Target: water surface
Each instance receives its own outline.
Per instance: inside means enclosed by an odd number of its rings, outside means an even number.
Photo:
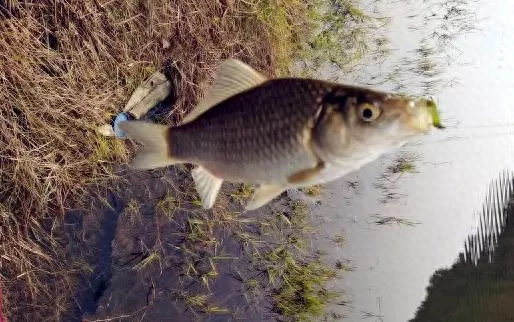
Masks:
[[[514,99],[514,66],[510,54],[514,49],[514,35],[511,22],[514,12],[514,2],[472,1],[434,1],[390,1],[371,4],[367,9],[391,17],[391,22],[385,34],[391,41],[391,54],[380,64],[376,61],[369,61],[353,74],[338,75],[340,80],[347,80],[360,84],[373,84],[378,87],[435,96],[442,111],[443,120],[451,128],[423,138],[401,149],[328,186],[323,203],[312,215],[318,221],[321,234],[316,243],[327,251],[329,261],[346,261],[355,269],[345,274],[337,286],[345,290],[349,305],[344,311],[350,321],[357,321],[366,317],[381,321],[406,321],[413,317],[415,311],[425,297],[430,276],[438,269],[451,266],[464,248],[464,242],[469,234],[475,233],[479,222],[478,212],[481,208],[491,181],[505,169],[512,169],[514,158],[514,110],[511,103]],[[422,157],[416,163],[417,173],[404,174],[390,190],[377,188],[376,184],[389,166],[402,151],[414,152]],[[418,224],[413,225],[378,225],[374,222],[375,214],[405,218]],[[422,73],[413,69],[423,63],[423,48],[433,49],[429,59],[442,73]],[[341,234],[346,240],[344,247],[335,247],[331,240]],[[384,193],[394,192],[394,198],[383,204]],[[347,181],[354,181],[358,183],[355,189],[349,187]],[[451,41],[441,42],[441,36],[444,32]],[[470,29],[468,23],[474,24],[475,30]],[[456,11],[463,8],[470,11]]]

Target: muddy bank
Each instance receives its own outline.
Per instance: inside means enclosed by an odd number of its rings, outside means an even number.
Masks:
[[[218,237],[214,254],[210,253],[211,245],[194,245],[190,222],[202,210],[193,205],[194,200],[185,196],[183,186],[191,184],[186,172],[178,170],[147,172],[135,172],[124,168],[124,181],[115,189],[105,192],[94,201],[95,212],[72,211],[65,217],[69,252],[78,258],[83,258],[91,273],[84,276],[77,294],[77,306],[69,312],[66,320],[79,320],[83,317],[91,320],[117,317],[123,320],[166,320],[179,317],[188,321],[200,316],[204,310],[217,311],[217,317],[226,320],[228,316],[236,316],[245,302],[241,289],[241,282],[231,276],[231,258],[241,257],[242,253],[228,232],[221,229],[211,232]],[[221,260],[212,260],[217,255]],[[183,268],[189,266],[189,272]],[[209,214],[205,212],[206,220]]]
[[[324,282],[336,277],[327,269],[309,264],[317,262],[318,254],[310,246],[310,235],[315,231],[308,228],[310,209],[319,204],[299,192],[286,193],[273,204],[255,212],[241,213],[241,203],[251,195],[248,188],[225,184],[217,204],[211,212],[201,209],[188,169],[179,167],[143,172],[120,167],[119,171],[123,179],[118,186],[98,194],[92,204],[93,211],[73,211],[67,214],[65,225],[68,251],[71,257],[83,262],[85,272],[77,288],[75,306],[68,311],[64,320],[69,321],[113,320],[118,321],[193,321],[227,321],[232,320],[259,321],[292,320],[277,305],[276,294],[286,293],[287,306],[304,304],[303,290],[295,290],[298,294],[289,295],[282,286],[284,276],[291,273],[290,264],[308,279],[315,280],[306,274],[327,275],[327,279],[312,282],[310,287],[324,289]],[[321,315],[339,316],[320,311]]]

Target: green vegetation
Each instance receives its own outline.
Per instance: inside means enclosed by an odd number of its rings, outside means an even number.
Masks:
[[[238,188],[234,190],[231,194],[232,199],[242,205],[246,204],[252,195],[254,191],[254,189],[251,185],[247,184],[240,184]]]
[[[184,300],[187,306],[191,309],[195,311],[202,312],[209,314],[226,314],[229,312],[226,308],[215,306],[209,305],[208,303],[211,296],[210,294],[203,294],[193,295],[186,292],[181,292],[178,296]]]
[[[155,263],[160,261],[160,255],[156,252],[154,251],[149,254],[142,260],[136,265],[133,268],[136,270],[142,270],[147,268]]]
[[[220,275],[219,266],[228,260],[236,260],[230,265],[235,267],[234,278],[241,282],[241,291],[249,306],[257,306],[263,296],[269,298],[272,304],[272,311],[279,320],[296,321],[304,321],[327,315],[326,305],[340,298],[339,292],[327,289],[329,282],[337,277],[336,271],[345,271],[347,267],[329,267],[315,250],[309,248],[309,233],[315,231],[309,225],[310,210],[307,204],[285,198],[278,202],[283,205],[257,218],[244,218],[240,212],[230,210],[233,197],[229,194],[222,194],[211,213],[207,213],[194,205],[194,199],[182,200],[181,208],[175,210],[175,216],[155,218],[155,225],[160,227],[171,224],[171,228],[167,228],[182,242],[172,244],[160,239],[165,233],[159,231],[152,248],[131,268],[143,276],[152,272],[165,270],[172,267],[179,277],[178,285],[195,285],[195,291],[185,291],[180,288],[173,290],[173,294],[184,301],[188,309],[195,314],[219,314],[230,315],[239,309],[232,307],[223,307],[217,304],[210,287]],[[234,236],[241,243],[242,251],[233,255],[223,252],[223,241],[219,237],[227,234]],[[178,252],[180,260],[170,255],[172,251]],[[253,277],[245,278],[241,274],[251,273]],[[165,199],[170,200],[176,199],[171,197],[169,192]],[[162,199],[156,202],[156,209],[162,203]]]
[[[140,205],[138,201],[133,199],[128,202],[128,203],[125,209],[124,215],[129,217],[132,224],[133,224],[137,221],[141,221]]]
[[[158,201],[157,205],[156,206],[158,211],[162,212],[161,213],[169,218],[172,218],[175,212],[179,206],[179,204],[175,197],[174,197],[168,193],[167,193],[165,197]]]
[[[380,202],[384,204],[396,201],[406,195],[395,191],[398,189],[398,182],[405,174],[413,174],[418,172],[416,163],[422,158],[418,153],[407,151],[401,151],[395,158],[390,165],[387,166],[383,174],[380,175],[376,184],[375,182],[375,187],[381,191],[382,195]]]
[[[322,286],[335,277],[334,271],[328,269],[318,262],[299,263],[286,253],[280,253],[274,259],[278,264],[278,273],[283,279],[282,285],[277,288],[273,297],[277,312],[281,315],[292,318],[296,321],[308,321],[314,316],[322,316],[325,312],[325,305],[336,296],[322,287]]]
[[[317,0],[300,1],[296,0],[265,0],[244,2],[256,12],[257,18],[269,27],[268,32],[273,50],[274,58],[277,63],[276,71],[278,75],[290,74],[291,70],[291,62],[302,60],[311,68],[300,71],[304,73],[313,72],[316,68],[329,64],[341,69],[347,69],[353,63],[357,62],[369,48],[366,37],[374,19],[355,6],[355,1],[347,0],[331,0],[327,1]]]
[[[401,176],[406,173],[417,173],[416,161],[417,163],[421,158],[419,154],[412,152],[404,152],[400,154],[386,170],[387,175],[391,176],[397,174]]]
[[[301,189],[305,194],[311,197],[320,197],[323,192],[323,187],[320,185],[315,185],[311,186],[304,188]]]
[[[332,240],[340,247],[341,247],[345,246],[346,242],[346,238],[342,235],[338,235]]]
[[[392,216],[385,216],[377,214],[370,216],[374,219],[374,223],[381,226],[390,226],[394,224],[398,225],[413,226],[414,226],[420,223],[416,222],[415,222],[405,218],[401,218]]]
[[[349,0],[338,0],[322,1],[318,0],[313,3],[314,8],[321,7],[325,7],[321,12],[315,11],[310,13],[311,17],[310,20],[314,23],[313,35],[303,49],[303,57],[313,62],[315,66],[321,66],[328,63],[340,69],[346,69],[361,58],[369,47],[366,35],[371,27],[370,23],[373,19],[355,6],[353,2]],[[341,48],[344,50],[335,50],[335,48]]]
[[[252,279],[246,282],[252,286],[252,290],[261,289],[257,294],[271,294],[273,302],[273,310],[282,319],[294,321],[306,321],[328,315],[326,311],[326,305],[337,300],[342,295],[338,292],[327,290],[328,282],[337,277],[336,270],[324,264],[321,258],[313,250],[308,248],[307,234],[313,230],[308,223],[309,208],[305,203],[297,201],[288,201],[287,206],[281,211],[275,212],[275,216],[264,221],[259,224],[261,228],[258,235],[254,235],[246,239],[248,248],[252,255],[255,270],[261,272],[260,279]],[[267,236],[265,244],[259,243],[259,235]]]

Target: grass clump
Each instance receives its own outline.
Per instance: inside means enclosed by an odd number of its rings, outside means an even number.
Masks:
[[[141,221],[141,206],[137,200],[133,199],[128,202],[128,203],[124,211],[124,215],[128,217],[133,225],[137,222],[135,221]]]
[[[342,247],[345,246],[346,242],[346,238],[342,235],[336,235],[333,240],[333,241],[338,247]]]
[[[223,307],[213,305],[209,305],[209,300],[212,294],[198,294],[194,295],[185,292],[180,295],[185,301],[191,310],[198,312],[204,312],[210,314],[226,314],[230,312],[227,309]]]
[[[338,292],[328,290],[326,285],[337,277],[335,268],[329,266],[323,262],[319,253],[309,247],[309,241],[308,234],[314,231],[308,224],[310,211],[308,205],[301,201],[287,200],[287,204],[282,211],[276,210],[274,216],[260,223],[261,229],[258,234],[246,239],[248,252],[252,256],[255,270],[259,272],[258,278],[251,278],[246,281],[246,286],[248,294],[269,294],[272,301],[272,311],[277,314],[277,319],[281,321],[307,321],[317,317],[325,316],[327,305],[339,297]],[[266,243],[258,243],[264,236]]]
[[[273,52],[273,58],[277,63],[276,74],[286,74],[295,56],[301,49],[301,45],[302,38],[307,38],[310,26],[305,24],[308,20],[307,18],[311,12],[308,2],[303,3],[295,0],[287,0],[283,1],[277,0],[267,0],[263,1],[258,1],[248,2],[249,9],[255,11],[258,19],[266,25],[268,30],[267,34],[271,41]]]
[[[323,286],[335,277],[334,271],[328,268],[322,263],[318,261],[297,261],[291,254],[282,249],[273,259],[277,264],[276,273],[283,281],[280,286],[274,292],[272,296],[275,306],[275,310],[283,317],[290,318],[295,321],[308,321],[313,317],[322,316],[325,312],[325,306],[328,302],[336,297],[336,294],[328,291]]]
[[[418,162],[421,158],[419,154],[412,152],[404,152],[397,157],[391,165],[386,168],[386,173],[390,175],[400,174],[401,175],[407,173],[417,173],[417,167],[416,162]]]
[[[377,214],[370,216],[375,219],[374,220],[374,224],[381,226],[390,226],[394,224],[399,225],[410,226],[414,226],[420,223],[404,218],[397,217],[393,216],[386,216],[378,214]]]
[[[159,211],[164,215],[169,218],[172,218],[174,213],[178,209],[179,205],[179,203],[175,197],[169,194],[166,194],[166,196],[160,200],[158,202],[156,206],[157,210]]]
[[[418,164],[421,159],[421,157],[417,152],[403,151],[395,158],[391,164],[387,166],[384,172],[379,176],[378,181],[375,185],[376,188],[380,190],[382,194],[381,203],[386,204],[391,202],[398,201],[401,197],[405,197],[407,195],[394,191],[398,189],[398,181],[405,175],[418,173]]]
[[[303,53],[303,57],[312,61],[316,67],[327,63],[341,69],[346,69],[354,62],[358,61],[368,49],[368,45],[366,35],[372,25],[366,23],[374,20],[355,5],[356,1],[348,0],[332,0],[326,1],[318,0],[313,2],[313,8],[324,8],[311,11],[310,21],[313,23],[313,36],[302,49]]]
[[[147,254],[145,258],[143,259],[133,267],[133,269],[139,271],[150,267],[158,262],[160,262],[161,258],[158,252],[156,251],[152,251],[151,253]]]
[[[368,49],[366,34],[372,26],[371,22],[375,19],[365,13],[356,6],[356,1],[348,0],[331,0],[327,1],[319,0],[300,1],[296,0],[264,0],[260,1],[243,1],[247,6],[256,13],[257,17],[268,27],[267,32],[273,51],[273,56],[276,62],[276,72],[279,76],[291,73],[293,61],[305,61],[311,68],[300,73],[308,73],[318,68],[328,64],[340,69],[345,69],[358,60]]]
[[[311,197],[320,197],[323,192],[323,187],[320,185],[315,185],[311,186],[304,188],[301,189],[305,194]]]
[[[240,184],[231,194],[232,199],[240,204],[245,204],[250,198],[253,194],[254,192],[254,188],[249,184]]]

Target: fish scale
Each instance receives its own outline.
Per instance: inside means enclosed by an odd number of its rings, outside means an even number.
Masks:
[[[306,150],[302,140],[304,128],[317,111],[317,92],[309,89],[310,85],[305,81],[293,79],[272,80],[262,86],[228,99],[206,112],[193,122],[173,129],[171,152],[178,158],[189,159],[203,164],[214,172],[229,177],[242,177],[261,182],[269,181],[281,176],[285,179],[296,169],[311,167],[316,161],[310,151]]]

